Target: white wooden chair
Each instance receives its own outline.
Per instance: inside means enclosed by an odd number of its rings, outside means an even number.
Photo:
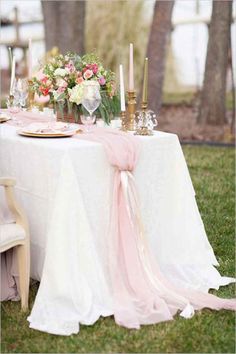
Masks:
[[[0,178],[0,186],[3,186],[5,189],[6,200],[9,208],[14,217],[15,221],[14,223],[0,224],[0,253],[1,253],[11,248],[16,247],[17,253],[18,268],[19,278],[20,294],[21,298],[21,306],[22,310],[27,310],[28,308],[29,285],[30,273],[30,253],[29,234],[29,230],[28,223],[23,211],[18,204],[15,198],[14,193],[14,186],[16,183],[14,179],[10,178]]]

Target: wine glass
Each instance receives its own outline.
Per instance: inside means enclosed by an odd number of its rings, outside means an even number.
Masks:
[[[13,96],[14,98],[14,100],[19,100],[20,96],[20,94],[17,87],[18,81],[15,77],[14,79],[10,90],[10,96]]]
[[[96,116],[94,115],[95,116],[91,115],[81,115],[81,121],[85,126],[85,130],[87,133],[91,131],[91,129],[90,129],[93,124],[95,121]]]
[[[88,132],[90,131],[90,127],[94,122],[96,117],[92,115],[94,111],[98,108],[101,102],[100,87],[99,83],[97,81],[91,80],[89,81],[85,81],[84,84],[84,89],[82,101],[82,104],[87,111],[89,112],[89,116],[82,116],[81,119],[82,123],[86,125],[86,131]]]
[[[19,100],[21,107],[24,107],[26,104],[26,100],[28,96],[28,80],[24,78],[25,79],[21,79],[19,78],[16,85],[16,89],[18,93],[19,99]]]
[[[8,111],[13,122],[14,122],[18,125],[22,124],[21,123],[21,121],[20,121],[13,116],[21,111],[21,106],[18,97],[11,96],[7,98],[6,102],[8,110]]]

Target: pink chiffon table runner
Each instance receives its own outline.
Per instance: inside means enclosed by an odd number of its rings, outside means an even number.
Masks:
[[[194,310],[206,307],[218,310],[222,308],[236,310],[236,300],[221,299],[209,294],[178,288],[169,283],[161,273],[148,247],[142,222],[136,186],[132,173],[137,163],[140,147],[138,138],[128,134],[112,130],[94,129],[91,134],[78,136],[78,138],[99,142],[104,146],[109,162],[115,169],[113,196],[110,227],[108,238],[112,241],[110,247],[110,267],[114,300],[114,316],[117,323],[129,328],[139,328],[141,324],[151,324],[172,319],[177,310],[182,310],[181,315],[187,318],[193,317]]]

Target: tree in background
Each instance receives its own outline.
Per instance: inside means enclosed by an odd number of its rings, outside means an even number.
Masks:
[[[133,1],[134,0],[127,1],[119,0],[115,1],[107,0],[88,0],[86,3],[86,52],[96,51],[99,57],[103,60],[104,64],[118,74],[119,63],[124,65],[125,83],[127,90],[128,80],[128,70],[129,48],[129,43],[134,43],[134,63],[135,89],[139,90],[143,75],[142,68],[146,50],[151,16],[145,14],[149,11],[151,15],[150,6],[152,7],[152,1],[139,0]]]
[[[84,52],[84,32],[85,10],[86,1],[47,1],[41,1],[44,19],[45,36],[46,46],[46,50],[48,51],[52,49],[56,45],[61,53],[65,53],[68,51],[74,51],[83,54]]]
[[[162,94],[164,78],[165,69],[166,55],[168,45],[168,41],[171,31],[172,26],[171,24],[171,20],[174,3],[174,1],[161,1],[157,0],[155,4],[151,29],[148,44],[147,52],[147,56],[149,59],[149,84],[148,88],[149,92],[149,102],[150,108],[154,110],[155,112],[159,112],[162,102]]]
[[[226,80],[228,56],[229,47],[230,29],[232,14],[232,0],[227,1],[213,1],[213,5],[211,21],[209,31],[209,36],[206,61],[204,81],[201,96],[201,101],[198,119],[199,123],[204,124],[209,123],[207,124],[223,125],[225,121],[226,111],[225,101],[226,93]]]

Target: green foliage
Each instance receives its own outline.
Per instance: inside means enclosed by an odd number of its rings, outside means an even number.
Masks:
[[[196,91],[192,91],[188,90],[190,91],[182,91],[176,92],[178,91],[172,92],[163,92],[163,104],[169,104],[178,105],[185,104],[192,105],[197,96]],[[232,92],[227,92],[226,95],[226,107],[229,111],[233,109],[233,99]]]
[[[113,352],[126,353],[235,353],[235,316],[233,312],[204,310],[197,312],[193,318],[188,320],[176,316],[175,320],[155,325],[143,326],[139,331],[126,329],[116,325],[112,317],[102,318],[92,326],[81,326],[79,334],[66,337],[51,335],[30,329],[26,320],[28,314],[21,313],[19,302],[2,302],[2,352],[15,353],[81,353],[96,352],[109,353]],[[234,150],[229,148],[221,148],[186,146],[184,150],[196,193],[198,204],[208,236],[220,264],[219,271],[224,275],[234,276],[234,213],[234,188]],[[220,289],[217,294],[223,297],[234,297],[234,284]],[[30,308],[32,308],[37,289],[37,285],[33,285],[30,292]]]

